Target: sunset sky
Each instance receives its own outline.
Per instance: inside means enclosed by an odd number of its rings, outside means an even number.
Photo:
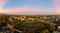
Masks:
[[[8,14],[21,15],[60,15],[60,0],[0,0],[0,13],[4,14]]]

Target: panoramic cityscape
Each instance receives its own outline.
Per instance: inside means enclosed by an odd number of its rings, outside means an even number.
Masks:
[[[57,33],[58,30],[59,32],[60,26],[59,28],[60,24],[60,16],[56,16],[48,15],[32,15],[28,16],[22,15],[16,15],[18,16],[14,15],[1,15],[0,18],[0,32],[2,32],[6,33],[4,32],[9,33],[53,33],[51,32],[55,33],[53,32]]]
[[[60,0],[0,0],[0,33],[60,33]]]

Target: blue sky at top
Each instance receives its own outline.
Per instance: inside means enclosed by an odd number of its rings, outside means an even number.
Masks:
[[[9,0],[9,2],[4,5],[3,9],[6,9],[19,7],[27,6],[32,8],[33,7],[41,8],[46,9],[53,10],[54,8],[52,1],[53,0]]]

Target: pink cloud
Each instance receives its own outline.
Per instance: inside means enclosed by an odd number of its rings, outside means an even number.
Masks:
[[[60,8],[60,0],[53,0],[53,4],[55,7],[56,8]]]
[[[3,11],[4,14],[9,14],[20,15],[46,15],[53,14],[53,11],[49,10],[46,10],[38,8],[30,8],[26,7],[28,8],[22,7],[24,8],[21,8],[9,9]]]
[[[56,14],[54,15],[60,15],[60,9],[56,9],[54,13]]]
[[[8,0],[0,0],[0,7],[1,9]]]
[[[54,14],[56,15],[60,15],[60,0],[53,0],[53,3],[55,8],[54,12],[55,10]]]

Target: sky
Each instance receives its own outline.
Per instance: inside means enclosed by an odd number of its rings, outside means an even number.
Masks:
[[[22,15],[59,15],[60,13],[60,0],[0,0],[0,13],[7,14]]]

